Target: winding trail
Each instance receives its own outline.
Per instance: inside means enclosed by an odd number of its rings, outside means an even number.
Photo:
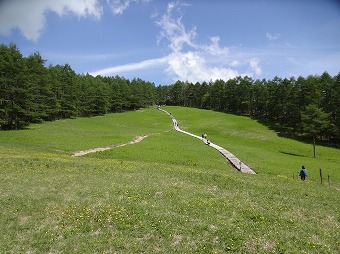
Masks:
[[[234,155],[225,149],[215,144],[210,142],[209,145],[219,151],[237,170],[243,173],[254,174],[256,174],[249,166],[244,163]],[[201,140],[206,144],[207,140],[206,139],[202,139],[202,137],[182,130],[178,127],[178,123],[177,121],[172,114],[160,108],[158,110],[162,111],[171,117],[174,127],[175,130],[191,136],[197,138]]]
[[[243,173],[254,174],[256,174],[249,166],[244,163],[234,155],[225,149],[211,142],[209,142],[209,146],[214,148],[220,152],[237,170]],[[71,155],[76,157],[78,156],[82,156],[91,153],[108,150],[114,148],[132,144],[142,141],[145,138],[149,136],[147,135],[141,135],[143,136],[139,136],[135,137],[132,141],[126,143],[107,146],[101,147],[85,150],[75,152]],[[162,111],[171,117],[173,124],[175,130],[177,131],[201,140],[206,144],[207,144],[208,140],[204,139],[200,136],[190,133],[180,129],[178,126],[178,122],[177,121],[172,114],[160,108],[157,108],[161,111]]]
[[[108,146],[96,148],[90,149],[88,150],[78,151],[72,154],[72,156],[82,156],[90,153],[94,153],[96,152],[108,150],[117,147],[121,147],[127,145],[136,143],[141,141],[145,138],[149,136],[147,135],[141,135],[143,136],[138,136],[136,137],[131,141],[127,143],[120,144]]]

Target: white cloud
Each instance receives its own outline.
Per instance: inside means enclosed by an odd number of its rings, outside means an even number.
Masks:
[[[37,41],[41,35],[46,24],[46,12],[54,12],[61,16],[69,14],[73,14],[79,17],[92,17],[95,19],[100,19],[103,13],[103,8],[101,0],[4,0],[0,2],[0,34],[4,35],[8,35],[12,29],[18,28],[26,38],[33,41]],[[122,14],[132,3],[147,3],[153,0],[107,0],[107,3],[110,7],[113,14]]]
[[[240,61],[237,60],[233,60],[230,64],[230,66],[235,67],[240,66]]]
[[[123,12],[131,5],[129,4],[136,3],[147,3],[153,0],[107,0],[107,2],[110,6],[113,13],[116,14],[123,14]]]
[[[72,13],[80,17],[92,16],[96,19],[100,18],[102,14],[102,7],[98,4],[98,0],[43,0],[45,1],[37,0],[24,1],[18,0],[7,0],[0,2],[0,34],[8,34],[14,28],[18,28],[27,39],[34,41],[38,40],[44,28],[46,21],[45,16],[48,11],[54,12],[61,16]]]
[[[281,36],[282,35],[278,33],[272,34],[267,32],[266,34],[266,38],[270,41],[273,42],[278,40]]]
[[[166,71],[170,75],[174,81],[177,80],[181,80],[195,83],[196,82],[200,82],[213,80],[220,79],[226,80],[234,78],[240,74],[236,71],[229,68],[209,66],[204,58],[197,52],[189,52],[185,53],[173,52],[169,57],[168,62],[169,66]]]
[[[119,73],[129,72],[132,71],[144,69],[152,67],[158,66],[167,62],[167,57],[163,57],[165,58],[161,58],[151,59],[147,60],[136,63],[134,63],[123,65],[107,68],[89,73],[94,76],[101,75],[103,76],[116,75]]]
[[[168,55],[162,58],[152,59],[126,65],[116,66],[93,72],[92,75],[115,75],[153,67],[158,67],[161,65],[167,66],[165,72],[173,81],[180,80],[194,83],[219,79],[227,80],[240,76],[246,76],[260,75],[262,72],[258,59],[251,55],[245,56],[237,51],[233,52],[227,47],[220,46],[220,38],[216,36],[209,37],[210,41],[206,44],[200,43],[199,44],[195,26],[188,30],[182,21],[182,7],[187,5],[180,2],[169,3],[166,12],[162,15],[155,15],[154,18],[157,18],[156,24],[160,29],[160,36],[158,43],[164,41],[170,51]],[[240,67],[249,72],[239,71]]]
[[[260,75],[262,74],[262,70],[259,65],[259,59],[254,59],[256,58],[252,59],[249,62],[250,68],[254,71],[256,75]]]
[[[209,45],[203,45],[203,47],[202,48],[208,53],[214,56],[227,56],[229,52],[229,48],[225,47],[221,48],[219,44],[220,38],[216,36],[210,38],[211,42],[211,44]]]
[[[182,15],[176,18],[173,17],[172,12],[175,8],[177,4],[173,3],[168,4],[168,9],[166,14],[162,16],[160,20],[155,23],[161,28],[160,39],[166,39],[170,42],[169,46],[172,51],[177,52],[181,51],[185,45],[189,46],[193,48],[198,48],[194,41],[196,37],[196,27],[193,27],[190,31],[186,31],[186,29],[182,22]]]
[[[166,71],[174,81],[179,80],[183,80],[191,82],[200,82],[220,79],[227,80],[239,76],[250,75],[245,73],[241,73],[237,70],[226,67],[228,62],[232,62],[231,68],[240,65],[239,61],[231,61],[230,59],[230,49],[227,47],[220,47],[220,38],[217,36],[210,37],[210,42],[207,44],[202,44],[197,42],[196,26],[189,30],[188,31],[182,22],[181,8],[183,4],[179,2],[175,2],[168,5],[168,11],[160,19],[156,24],[161,28],[161,39],[166,39],[169,43],[169,47],[171,51],[168,58],[168,67]],[[262,72],[259,66],[259,62],[253,59],[244,64],[250,65],[251,70],[255,71],[256,74]],[[179,13],[178,17],[175,16]]]

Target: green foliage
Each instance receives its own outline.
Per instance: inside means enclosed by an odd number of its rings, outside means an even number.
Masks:
[[[88,75],[80,75],[76,74],[69,64],[44,67],[45,60],[43,60],[39,53],[35,53],[25,58],[21,54],[18,48],[12,43],[10,46],[0,45],[0,129],[21,129],[32,123],[83,116],[87,117],[101,115],[112,112],[118,112],[128,110],[134,110],[154,104],[154,93],[155,89],[154,84],[139,79],[135,79],[131,81],[118,77],[103,78],[99,76],[95,77]]]
[[[25,83],[24,62],[21,54],[16,45],[12,44],[8,47],[4,46],[5,45],[0,45],[0,128],[20,129],[26,125],[27,112],[25,111],[26,95]]]
[[[275,76],[272,80],[254,80],[249,77],[238,77],[226,81],[222,80],[192,84],[188,82],[178,81],[173,85],[155,87],[153,83],[136,78],[131,81],[118,76],[114,77],[93,77],[88,74],[76,74],[68,64],[45,67],[45,61],[37,52],[25,58],[14,44],[7,46],[1,44],[0,51],[2,57],[0,63],[0,129],[21,129],[32,123],[84,116],[88,117],[129,110],[134,110],[152,105],[156,103],[161,104],[201,108],[237,114],[254,116],[258,119],[265,119],[285,127],[294,135],[300,136],[309,124],[305,116],[307,105],[316,105],[319,110],[325,113],[324,125],[320,134],[323,140],[333,144],[339,144],[340,140],[340,99],[340,74],[332,78],[326,71],[320,76],[313,76],[284,79]]]
[[[303,125],[303,130],[308,134],[312,136],[319,135],[323,133],[329,126],[329,120],[328,122],[329,117],[328,115],[315,105],[313,104],[307,106],[305,111],[301,113],[301,117]]]
[[[208,84],[204,82],[202,84],[196,83],[195,85],[191,83],[178,81],[174,84],[167,87],[161,86],[156,88],[160,103],[171,105],[201,108],[242,115],[249,115],[261,119],[266,119],[279,125],[289,128],[294,135],[301,135],[303,131],[303,127],[309,124],[305,122],[306,118],[301,118],[301,114],[306,111],[307,105],[316,105],[318,109],[326,114],[327,118],[323,121],[326,125],[322,134],[323,139],[338,145],[340,141],[339,107],[340,109],[340,84],[339,80],[340,74],[334,77],[332,77],[326,72],[319,76],[313,76],[284,79],[275,76],[272,80],[253,80],[248,77],[239,77],[226,81],[220,80],[212,81]]]
[[[305,111],[301,113],[302,125],[303,129],[306,134],[313,137],[314,157],[316,157],[316,150],[315,145],[317,135],[318,136],[323,136],[323,134],[327,133],[327,129],[331,128],[330,127],[329,119],[329,115],[324,112],[314,104],[312,104],[307,106]]]

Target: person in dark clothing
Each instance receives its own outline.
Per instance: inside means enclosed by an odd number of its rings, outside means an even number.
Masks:
[[[303,180],[304,181],[308,175],[308,174],[306,169],[303,165],[299,173],[299,175],[302,181]]]

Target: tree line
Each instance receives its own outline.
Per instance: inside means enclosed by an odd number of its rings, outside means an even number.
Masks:
[[[68,64],[45,67],[45,61],[37,51],[25,58],[15,44],[8,45],[0,45],[0,130],[21,129],[32,123],[39,123],[43,121],[52,121],[58,119],[77,117],[87,117],[128,110],[133,110],[154,104],[155,87],[153,83],[147,82],[140,79],[134,79],[131,81],[118,76],[112,77],[94,77],[88,74],[76,74]]]
[[[15,44],[6,45],[2,44],[0,48],[0,130],[22,129],[31,123],[76,117],[87,117],[122,111],[133,110],[156,104],[161,104],[200,108],[235,114],[245,115],[271,122],[287,129],[292,133],[300,135],[305,135],[324,140],[336,144],[340,144],[340,73],[332,78],[326,71],[320,76],[297,77],[285,78],[275,77],[270,80],[254,80],[249,77],[238,77],[226,81],[220,80],[198,83],[194,83],[179,81],[167,86],[156,86],[152,83],[136,78],[131,81],[119,76],[112,77],[92,76],[88,74],[76,74],[69,64],[45,67],[46,62],[37,51],[27,57],[23,56]]]
[[[335,144],[340,144],[340,73],[332,78],[326,71],[321,76],[311,75],[306,78],[299,76],[298,78],[292,77],[288,79],[286,78],[275,77],[270,80],[254,80],[249,77],[238,77],[227,81],[221,80],[193,84],[193,83],[178,81],[174,85],[156,87],[159,104],[173,105],[213,110],[223,112],[250,116],[257,119],[261,119],[284,128],[291,134],[302,136],[310,136],[314,139],[320,139]]]

